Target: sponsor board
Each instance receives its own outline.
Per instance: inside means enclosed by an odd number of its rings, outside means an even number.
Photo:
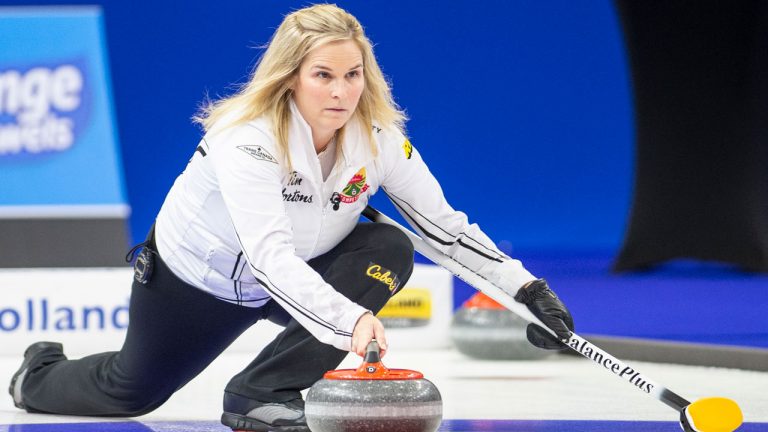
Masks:
[[[387,330],[387,337],[390,349],[431,349],[446,348],[451,345],[449,334],[450,323],[453,312],[453,276],[446,270],[439,266],[423,264],[415,264],[413,273],[405,285],[397,294],[393,296],[379,315]]]
[[[70,352],[86,353],[93,351],[118,350],[121,346],[128,323],[128,304],[132,279],[132,270],[128,268],[115,269],[55,269],[35,270],[17,269],[0,271],[0,288],[2,292],[0,299],[0,354],[20,354],[31,343],[41,340],[62,341]]]
[[[382,310],[377,315],[387,328],[399,328],[418,327],[428,325],[432,316],[432,294],[429,289],[409,286],[402,290],[395,296],[389,300]]]
[[[99,269],[0,269],[0,355],[20,355],[31,343],[42,340],[63,342],[67,354],[80,355],[120,349],[129,323],[128,309],[133,273],[131,268]],[[411,278],[417,290],[426,290],[433,299],[429,323],[422,326],[387,329],[390,346],[398,348],[440,348],[449,346],[448,329],[452,308],[452,277],[444,270],[434,266],[417,264]],[[282,329],[278,326],[267,321],[260,321],[245,333],[230,347],[230,351],[256,353],[273,340]],[[402,291],[409,289],[410,282]]]
[[[71,7],[63,8],[26,7],[22,8],[0,8],[0,40],[14,41],[3,48],[0,58],[0,217],[16,218],[35,217],[125,217],[128,213],[112,107],[101,10],[96,7]]]

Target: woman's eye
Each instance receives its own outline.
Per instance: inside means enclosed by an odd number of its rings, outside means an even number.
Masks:
[[[325,78],[330,78],[330,74],[328,72],[322,71],[318,71],[320,72],[317,72],[316,76],[320,78],[327,79]]]
[[[350,78],[354,78],[359,76],[360,74],[361,73],[357,70],[352,71],[348,72],[347,76]]]

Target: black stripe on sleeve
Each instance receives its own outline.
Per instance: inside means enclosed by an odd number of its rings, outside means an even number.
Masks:
[[[293,300],[271,284],[269,284],[265,281],[257,277],[256,280],[269,292],[274,296],[281,299],[301,314],[310,320],[321,326],[331,330],[334,334],[351,337],[352,333],[337,329],[336,327],[331,324],[326,322],[310,311],[309,311],[297,304],[294,304],[295,301]],[[264,275],[264,273],[252,266],[250,267],[255,270]]]
[[[496,252],[467,235],[463,232],[459,234],[468,239],[471,240],[497,256],[493,256],[469,245],[461,239],[454,241],[447,241],[440,238],[428,230],[422,225],[417,222],[416,220],[398,201],[403,203],[412,209],[414,213],[418,214],[422,218],[446,234],[454,238],[459,237],[452,235],[417,211],[414,207],[404,200],[391,194],[385,190],[385,194],[396,199],[392,200],[393,204],[401,210],[403,214],[407,216],[410,221],[423,232],[425,236],[443,245],[448,246],[458,243],[462,247],[466,248],[487,259],[499,262],[503,262],[503,257]]]
[[[484,249],[488,252],[494,254],[502,260],[506,258],[503,254],[500,254],[494,250],[488,247],[464,232],[459,233],[458,235],[454,235],[450,233],[423,215],[412,205],[403,199],[392,194],[383,187],[387,195],[400,201],[412,209],[413,212],[420,216],[425,220],[441,231],[450,236],[454,238],[460,235],[467,239],[472,241]],[[404,212],[409,213],[399,206]]]
[[[237,276],[237,281],[239,292],[239,297],[241,300],[244,298],[242,288],[242,284],[241,277],[244,270],[246,266],[246,263],[244,259],[243,262],[240,268],[240,270]]]
[[[254,273],[256,279],[272,296],[280,299],[310,320],[321,326],[326,328],[336,335],[351,337],[352,333],[341,330],[321,318],[311,311],[303,307],[277,287],[264,272],[253,266],[247,254],[237,231],[235,231],[237,238],[249,267],[256,272],[262,275],[264,279],[261,279]]]
[[[393,200],[393,204],[400,209],[410,222],[417,227],[418,227],[420,231],[424,233],[424,235],[440,244],[447,246],[454,244],[454,241],[446,241],[438,237],[427,230],[420,224],[407,212],[403,208],[400,204]]]
[[[235,264],[233,267],[230,279],[235,279],[235,274],[237,270],[240,263],[240,261],[243,255],[243,253],[242,251],[237,255],[237,259]]]
[[[235,296],[237,300],[238,305],[242,304],[242,296],[241,291],[238,291],[238,284],[239,274],[237,280],[235,277],[235,273],[236,273],[243,255],[242,250],[237,256],[237,258],[232,270],[231,276],[229,278],[233,280],[233,288]]]
[[[270,296],[259,298],[247,300],[243,300],[233,299],[225,297],[213,295],[216,299],[233,303],[253,303],[271,299],[271,297]]]
[[[456,241],[462,246],[474,252],[479,255],[491,260],[499,262],[502,262],[503,260],[499,258],[492,256],[489,255],[465,243],[460,239]]]

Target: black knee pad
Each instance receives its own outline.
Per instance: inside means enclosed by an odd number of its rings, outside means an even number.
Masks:
[[[398,228],[391,225],[380,223],[370,223],[369,232],[367,236],[371,245],[376,248],[381,250],[389,256],[405,264],[410,263],[411,268],[413,263],[414,248],[412,243],[408,237]]]
[[[405,234],[395,227],[380,223],[359,223],[353,232],[331,251],[310,261],[310,265],[321,273],[324,279],[334,287],[337,291],[356,303],[373,311],[378,311],[408,280],[413,270],[413,245]]]

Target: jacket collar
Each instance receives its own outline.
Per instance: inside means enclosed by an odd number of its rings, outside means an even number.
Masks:
[[[316,161],[317,157],[312,140],[311,128],[299,111],[292,98],[290,102],[291,118],[289,132],[289,151],[294,171],[310,174],[317,179],[321,178],[319,165]],[[347,167],[362,167],[375,158],[371,151],[368,139],[368,134],[362,128],[357,118],[353,117],[346,125],[344,142],[341,147],[343,164]]]

